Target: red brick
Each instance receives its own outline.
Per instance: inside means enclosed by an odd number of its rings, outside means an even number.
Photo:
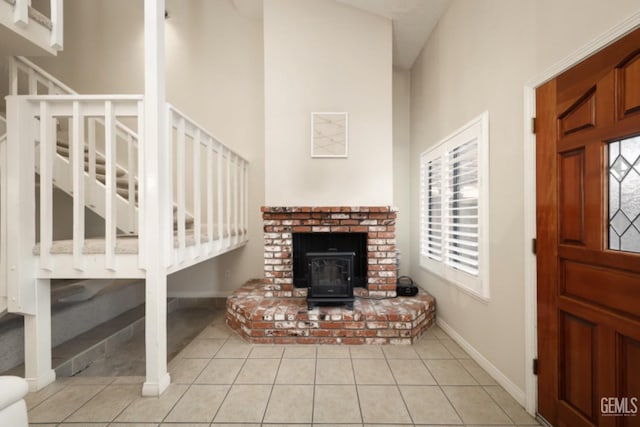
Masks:
[[[362,329],[365,327],[365,323],[363,322],[344,322],[344,327],[347,329]]]

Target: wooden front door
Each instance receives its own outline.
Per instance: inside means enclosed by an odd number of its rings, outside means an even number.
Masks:
[[[640,426],[640,29],[632,33],[538,88],[536,92],[537,219],[538,325],[538,413],[552,424],[559,427],[606,426]]]

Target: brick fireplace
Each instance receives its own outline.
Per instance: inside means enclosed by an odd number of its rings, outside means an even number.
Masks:
[[[271,296],[282,297],[306,297],[307,288],[295,288],[293,284],[293,246],[292,241],[293,233],[367,233],[367,272],[366,295],[373,297],[396,297],[397,259],[395,233],[396,209],[388,206],[382,207],[262,207],[265,240],[264,259],[264,276],[265,284],[273,292]]]
[[[264,278],[246,283],[227,298],[226,320],[228,325],[249,342],[275,344],[411,344],[433,323],[435,316],[435,302],[432,296],[422,290],[414,297],[397,297],[396,291],[397,271],[396,228],[397,209],[387,206],[366,207],[263,207],[264,242]],[[355,233],[366,235],[366,275],[354,290],[355,298],[353,308],[346,306],[321,306],[312,308],[307,306],[307,287],[296,287],[294,277],[294,236],[298,233],[334,233],[338,234]]]

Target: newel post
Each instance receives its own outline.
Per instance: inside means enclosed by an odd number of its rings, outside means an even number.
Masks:
[[[146,379],[141,393],[145,396],[159,396],[170,385],[170,377],[167,370],[167,278],[168,254],[172,244],[171,227],[171,202],[168,190],[171,184],[168,172],[170,169],[170,150],[165,132],[166,126],[164,31],[165,0],[144,0],[144,49],[145,69],[144,116],[142,133],[143,139],[141,145],[142,165],[140,178],[142,182],[140,220],[142,265],[146,272],[145,296],[146,312],[145,318],[146,368]]]

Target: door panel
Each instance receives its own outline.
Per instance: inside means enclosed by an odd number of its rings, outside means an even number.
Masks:
[[[640,427],[640,415],[633,412],[633,405],[640,396],[640,140],[640,96],[640,29],[632,33],[537,89],[537,155],[538,322],[539,394],[538,412],[555,426],[579,427],[583,426]]]
[[[563,271],[560,294],[570,297],[582,299],[592,304],[601,306],[613,311],[618,311],[625,315],[630,315],[636,317],[640,316],[640,279],[639,275],[614,269],[600,267],[568,260],[562,260]]]
[[[640,113],[640,82],[637,77],[640,73],[640,50],[635,52],[617,68],[617,76],[619,99],[619,117],[622,118],[630,116],[636,113]]]
[[[594,407],[593,391],[595,379],[594,362],[596,325],[592,323],[567,313],[563,313],[560,318],[561,326],[561,340],[562,346],[560,354],[560,368],[563,374],[560,386],[560,399],[587,418],[593,420],[597,412]]]
[[[567,153],[563,153],[560,157],[560,168],[561,182],[559,198],[560,220],[560,242],[567,244],[575,244],[584,245],[584,197],[583,186],[585,166],[584,148]]]

